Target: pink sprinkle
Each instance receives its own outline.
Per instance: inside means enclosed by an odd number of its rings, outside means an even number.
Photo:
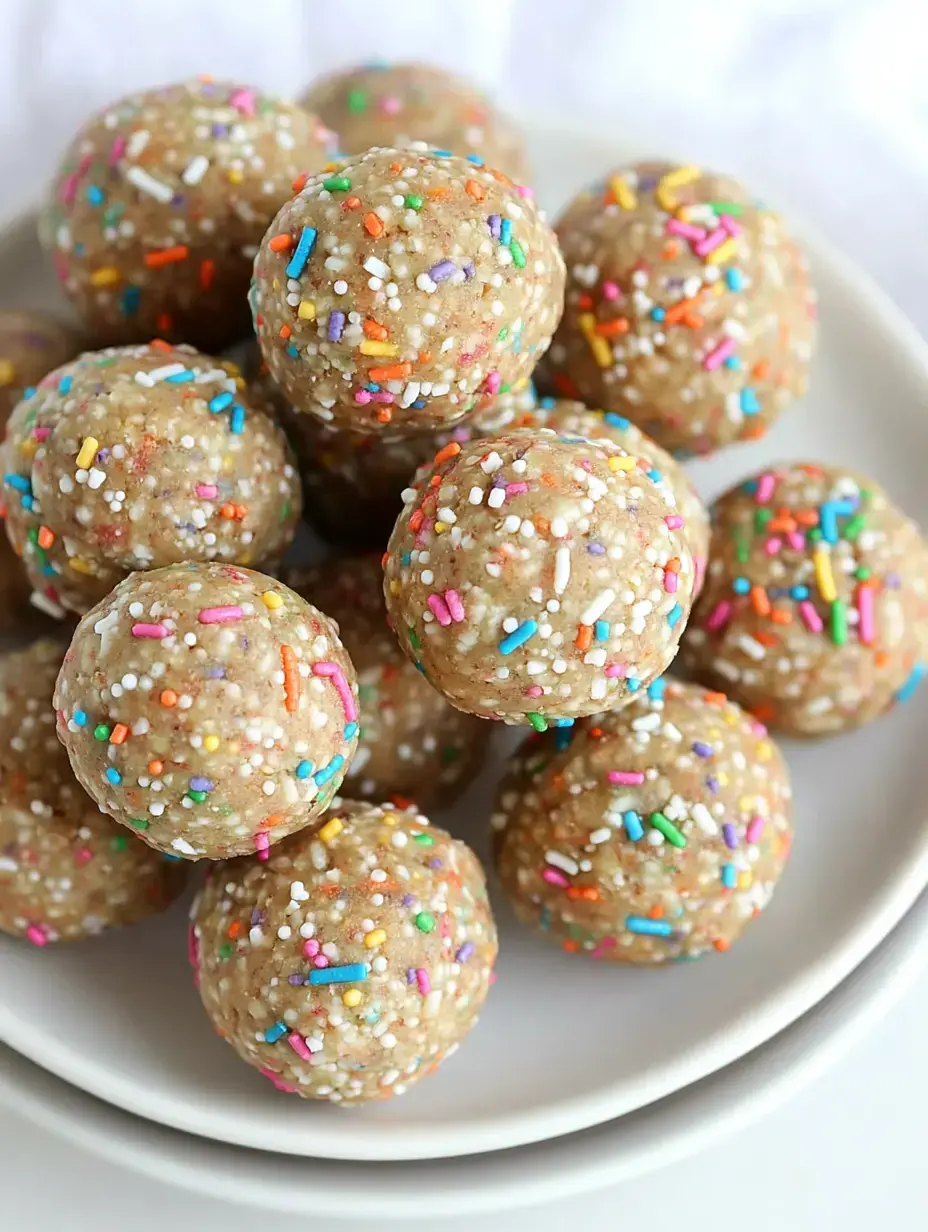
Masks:
[[[617,300],[621,294],[619,286],[611,280],[608,280],[603,283],[602,292],[604,299],[611,301]]]
[[[805,548],[805,537],[803,533],[799,531],[789,531],[786,537],[790,547],[797,551],[803,551]]]
[[[755,719],[751,719],[749,726],[752,733],[762,738],[767,736],[768,730],[764,724]]]
[[[525,695],[532,698],[536,698],[543,695],[543,688],[539,685],[535,685],[528,687],[525,691]]]
[[[304,956],[310,959],[314,958],[320,951],[320,942],[314,938],[308,940],[304,943],[303,950]]]
[[[380,108],[383,113],[387,115],[396,115],[402,110],[402,100],[396,96],[386,96],[380,99]]]
[[[755,843],[759,840],[763,833],[765,828],[765,820],[758,816],[754,816],[746,829],[746,838],[749,843]]]
[[[416,981],[420,992],[422,996],[427,996],[431,990],[431,984],[429,974],[427,970],[423,968],[419,968],[416,972]]]
[[[566,876],[558,870],[548,866],[542,873],[542,879],[549,884],[562,888],[567,888],[570,884]]]
[[[370,403],[372,400],[372,393],[366,389],[361,389],[356,392],[354,396],[356,403],[364,405]]]
[[[120,135],[115,138],[108,157],[108,165],[112,167],[116,165],[122,157],[126,148],[126,138]]]
[[[606,666],[604,673],[607,678],[624,678],[627,674],[627,665],[615,663]]]
[[[249,89],[239,88],[234,91],[231,95],[229,101],[232,106],[242,114],[251,117],[255,116],[255,92]]]
[[[676,514],[665,517],[665,523],[669,529],[675,530],[680,529],[685,525],[684,520],[682,516]]]
[[[93,852],[88,848],[82,848],[75,852],[75,863],[79,866],[85,865],[93,859]]]
[[[694,243],[701,241],[707,236],[706,229],[672,217],[666,225],[667,233],[678,236]]]
[[[694,245],[694,252],[700,257],[706,257],[727,238],[727,233],[724,227],[718,226],[700,242]]]
[[[344,673],[338,664],[329,662],[314,663],[312,670],[314,675],[331,679],[341,701],[347,723],[354,722],[358,717],[358,708]]]
[[[395,395],[388,391],[381,390],[370,395],[372,402],[389,404],[395,402]]]
[[[676,593],[678,588],[678,574],[668,569],[664,574],[664,587],[666,593]]]
[[[445,600],[440,594],[431,594],[427,600],[427,606],[442,627],[448,627],[452,622],[452,617]]]
[[[41,442],[42,441],[46,440],[51,433],[51,427],[35,427],[32,433],[35,439]]]
[[[607,777],[609,782],[616,785],[642,785],[645,781],[645,776],[643,772],[621,771],[613,770],[608,772]]]
[[[742,233],[742,229],[739,223],[735,220],[733,216],[727,214],[723,214],[720,220],[720,224],[730,237],[737,237]]]
[[[487,390],[490,394],[495,395],[499,392],[502,382],[501,374],[496,370],[491,370],[487,375],[485,382]]]
[[[62,203],[67,206],[71,205],[75,199],[78,181],[78,173],[74,172],[65,178],[62,184],[61,195]]]
[[[297,1088],[283,1081],[278,1074],[267,1068],[262,1068],[259,1072],[270,1081],[279,1090],[286,1093],[294,1093]]]
[[[43,929],[37,925],[30,925],[26,931],[26,936],[29,941],[38,947],[44,947],[47,943],[48,939]]]
[[[766,504],[772,497],[774,493],[776,485],[776,480],[774,475],[768,472],[764,474],[759,478],[755,495],[755,500],[757,504]]]
[[[532,198],[534,195],[534,191],[530,186],[522,185],[516,185],[516,190],[518,195],[524,198]]]
[[[857,596],[857,605],[859,614],[858,633],[859,639],[862,644],[871,645],[875,640],[874,590],[870,584],[865,584],[858,587]]]
[[[229,605],[203,609],[198,613],[198,621],[202,624],[215,624],[233,622],[243,618],[243,609],[237,605]]]
[[[449,589],[444,592],[444,598],[453,622],[462,622],[465,618],[465,610],[458,593],[455,589]]]
[[[529,484],[520,481],[506,484],[506,492],[507,498],[511,496],[519,495],[529,492]]]
[[[140,638],[162,639],[170,636],[171,631],[166,625],[159,623],[145,623],[142,622],[133,624],[131,631],[133,637]]]
[[[809,599],[802,601],[799,605],[800,613],[807,628],[814,633],[821,633],[823,629],[823,623],[815,607]]]
[[[292,1031],[287,1034],[287,1041],[296,1054],[304,1061],[309,1061],[311,1058],[311,1053],[305,1042],[304,1038],[295,1032]]]
[[[269,847],[269,838],[267,832],[257,832],[254,837],[254,842],[258,859],[265,862],[268,859]]]
[[[701,591],[707,563],[707,558],[701,555],[694,557],[695,576],[694,587],[694,594],[698,595]]]
[[[609,951],[615,948],[617,943],[615,937],[605,937],[598,943],[590,955],[595,959],[604,957]]]
[[[731,615],[732,605],[729,600],[721,600],[714,609],[707,620],[706,627],[709,631],[715,632],[723,628],[728,622]]]
[[[733,354],[736,348],[736,344],[735,339],[728,337],[706,356],[703,362],[703,367],[709,371],[713,371],[719,367],[723,362]]]
[[[313,965],[319,969],[325,969],[329,964],[329,960],[326,955],[319,953],[313,958]]]
[[[198,483],[195,488],[196,495],[202,499],[214,500],[218,495],[218,487],[213,484]]]
[[[764,548],[765,553],[769,556],[773,556],[778,554],[782,547],[782,538],[773,536],[766,541]]]

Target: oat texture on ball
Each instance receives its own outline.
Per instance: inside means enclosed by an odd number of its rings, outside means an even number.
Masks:
[[[284,1091],[339,1104],[356,1104],[398,1095],[432,1071],[456,1049],[474,1025],[488,991],[497,950],[496,933],[482,870],[472,851],[418,814],[340,800],[321,824],[275,847],[265,865],[248,858],[219,866],[208,879],[192,911],[191,954],[203,1003],[216,1029],[238,1054]]]
[[[528,189],[518,188],[500,174],[466,159],[432,151],[423,145],[406,150],[374,149],[310,178],[270,225],[256,258],[252,302],[258,339],[268,370],[292,406],[335,426],[365,432],[445,429],[527,377],[547,347],[562,312],[564,268],[556,240]]]
[[[105,812],[159,849],[189,859],[217,859],[251,852],[266,857],[268,846],[306,825],[330,804],[358,742],[357,681],[332,621],[284,585],[253,571],[217,564],[171,566],[130,576],[80,622],[62,667],[55,695],[59,734],[79,781]]]
[[[903,514],[876,482],[844,468],[815,463],[791,463],[766,469],[725,493],[714,505],[710,563],[706,583],[683,644],[683,660],[696,674],[724,689],[769,725],[797,735],[821,736],[859,726],[881,715],[895,703],[909,699],[925,673],[928,632],[928,549],[918,527]]]
[[[723,696],[692,685],[660,679],[625,709],[582,721],[572,732],[553,731],[531,739],[517,754],[501,787],[493,820],[496,870],[519,919],[568,951],[608,961],[659,964],[727,950],[769,902],[789,854],[791,839],[791,792],[786,764],[764,727]]]
[[[511,723],[530,723],[538,729],[623,704],[664,671],[674,656],[691,606],[696,573],[692,553],[668,478],[654,474],[650,462],[609,441],[560,436],[549,430],[521,430],[460,446],[454,441],[437,455],[432,468],[407,494],[408,501],[391,537],[384,567],[387,608],[401,646],[437,689],[462,710]]]
[[[74,330],[44,313],[18,310],[0,310],[0,436],[4,432],[10,413],[24,394],[52,369],[71,359],[79,349],[78,337]],[[0,532],[0,635],[27,629],[36,614],[29,604],[32,587],[24,567],[17,557],[6,535]],[[5,493],[0,501],[0,515],[5,517],[11,494]]]
[[[402,652],[388,626],[383,597],[383,578],[379,556],[367,555],[330,562],[324,566],[291,570],[286,576],[287,584],[326,613],[338,624],[339,635],[355,667],[359,684],[360,728],[357,752],[349,765],[342,789],[345,795],[376,802],[410,800],[425,811],[449,806],[473,780],[485,757],[492,725],[451,706],[426,680]]]
[[[573,200],[556,225],[568,272],[565,313],[547,361],[556,392],[625,415],[675,455],[705,454],[736,441],[758,438],[805,388],[816,336],[815,299],[803,254],[779,215],[760,204],[736,181],[693,166],[651,162],[616,169]]]
[[[247,293],[254,253],[264,231],[290,192],[295,177],[323,166],[334,151],[334,138],[306,109],[268,96],[250,86],[203,77],[118,99],[86,122],[75,135],[49,188],[40,218],[40,238],[53,258],[62,285],[97,345],[144,341],[155,335],[216,350],[239,340],[248,330]]]
[[[185,867],[144,845],[104,815],[76,781],[66,754],[56,736],[52,694],[66,645],[52,640],[40,640],[24,650],[0,653],[0,930],[41,947],[53,942],[81,940],[116,926],[134,923],[165,908],[181,891],[185,882]]]
[[[523,141],[516,125],[471,84],[438,67],[414,63],[359,65],[327,76],[313,83],[300,100],[337,134],[339,149],[346,154],[359,154],[372,147],[405,147],[419,140],[461,156],[475,155],[518,182],[530,181]]]
[[[0,455],[9,539],[23,559],[39,603],[53,613],[88,611],[127,573],[189,560],[276,565],[292,540],[302,505],[297,466],[280,428],[252,403],[234,364],[203,355],[189,347],[154,344],[90,352],[49,374],[14,411]]]

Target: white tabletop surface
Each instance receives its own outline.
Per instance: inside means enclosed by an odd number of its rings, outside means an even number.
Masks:
[[[590,118],[659,151],[670,150],[761,182],[768,196],[787,202],[864,265],[928,336],[928,130],[927,33],[921,0],[654,0],[646,5],[587,0],[421,0],[340,0],[338,5],[282,0],[167,0],[131,6],[121,0],[5,0],[0,57],[0,127],[6,175],[0,181],[0,219],[33,200],[77,116],[133,85],[159,82],[202,70],[248,78],[286,94],[327,63],[415,56],[437,60],[483,80],[516,107]],[[928,981],[924,976],[872,1035],[795,1101],[744,1133],[664,1173],[538,1211],[480,1219],[484,1232],[547,1232],[576,1226],[719,1231],[746,1224],[756,1231],[893,1228],[904,1232],[928,1224],[923,1118]],[[270,1217],[181,1193],[96,1160],[0,1110],[0,1227],[15,1232],[156,1232],[172,1227],[207,1232],[252,1232],[261,1226],[320,1227],[310,1218]],[[429,1232],[456,1232],[472,1222],[429,1223]],[[339,1230],[371,1229],[368,1222],[338,1224]],[[383,1232],[415,1225],[377,1221]]]

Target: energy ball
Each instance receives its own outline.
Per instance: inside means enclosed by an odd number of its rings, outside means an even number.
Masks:
[[[815,296],[809,282],[805,258],[778,215],[762,206],[735,180],[693,167],[651,161],[616,170],[574,199],[556,225],[568,272],[565,312],[548,360],[557,392],[629,417],[666,449],[677,455],[705,454],[736,441],[760,437],[789,403],[804,392],[816,338]]]
[[[527,159],[520,133],[513,122],[493,106],[478,89],[444,70],[421,63],[358,65],[323,78],[311,86],[300,101],[338,134],[340,149],[347,154],[359,154],[372,147],[406,147],[418,140],[460,156],[474,155],[519,182],[529,180]]]
[[[297,467],[280,428],[252,403],[234,364],[205,356],[188,347],[154,344],[88,353],[52,373],[14,411],[0,455],[10,541],[24,561],[35,590],[49,610],[85,612],[128,573],[192,559],[276,565],[292,541],[302,504]]]
[[[79,781],[104,811],[156,848],[189,859],[217,859],[252,852],[266,858],[269,845],[306,825],[329,806],[358,742],[357,680],[331,620],[288,588],[254,571],[218,564],[186,564],[131,575],[80,622],[62,666],[55,694],[59,735]]]
[[[432,683],[459,709],[512,724],[529,723],[538,728],[619,706],[663,672],[673,658],[692,603],[696,567],[669,479],[655,474],[649,462],[610,442],[561,437],[553,432],[521,430],[463,445],[453,442],[437,455],[430,475],[407,493],[408,501],[391,537],[384,567],[387,608],[401,647]]]
[[[34,385],[50,370],[70,359],[78,351],[78,339],[71,329],[46,314],[29,311],[0,310],[0,438],[10,414],[26,389]],[[5,535],[0,532],[0,636],[26,629],[36,615],[29,605],[32,588],[25,570]],[[0,500],[0,516],[6,517],[7,493]]]
[[[323,823],[274,848],[265,864],[247,858],[220,866],[206,882],[192,911],[191,951],[203,1003],[218,1033],[248,1062],[286,1092],[333,1103],[356,1104],[401,1094],[450,1055],[473,1027],[490,986],[497,941],[482,868],[470,849],[411,809],[404,812],[340,800]]]
[[[791,791],[786,763],[764,728],[721,694],[708,694],[698,686],[659,680],[624,709],[580,723],[574,732],[552,732],[518,752],[512,774],[502,785],[493,819],[496,868],[518,918],[570,951],[609,961],[658,964],[728,949],[749,922],[767,906],[786,863],[791,843]]]
[[[504,386],[517,386],[545,351],[562,312],[564,268],[556,240],[529,193],[494,172],[464,159],[429,150],[421,143],[409,150],[374,149],[340,164],[336,170],[309,177],[301,191],[278,214],[262,242],[255,264],[253,311],[259,344],[270,374],[292,405],[334,426],[363,432],[445,430],[474,410],[485,408]]]
[[[793,735],[822,736],[862,725],[884,713],[895,702],[908,700],[925,673],[925,647],[928,634],[928,553],[922,534],[874,481],[843,468],[794,462],[766,470],[729,490],[714,504],[710,563],[704,589],[683,643],[683,662],[702,678],[724,689],[765,723]]]
[[[337,623],[341,639],[354,664],[359,682],[360,722],[359,743],[344,780],[343,791],[354,798],[382,801],[406,797],[425,809],[448,806],[470,784],[484,759],[492,725],[450,706],[403,654],[388,626],[383,597],[383,577],[379,556],[371,555],[334,561],[318,568],[291,570],[285,580],[295,591],[325,611]]]
[[[56,641],[41,640],[24,650],[0,654],[0,931],[26,939],[41,947],[51,942],[81,940],[115,926],[133,923],[165,908],[183,890],[186,869],[130,836],[100,812],[75,780],[66,754],[56,736],[52,694],[65,647]]]
[[[265,229],[290,193],[294,177],[324,166],[334,149],[333,137],[304,108],[266,96],[249,86],[200,78],[119,99],[89,120],[76,134],[52,183],[40,217],[40,239],[53,256],[61,284],[99,345],[143,341],[155,335],[216,350],[236,341],[248,330],[247,295],[253,257]]]

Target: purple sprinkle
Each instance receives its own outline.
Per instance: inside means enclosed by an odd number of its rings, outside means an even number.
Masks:
[[[888,573],[883,580],[883,584],[886,588],[895,590],[900,588],[901,584],[901,579],[899,573]]]
[[[327,337],[329,341],[334,342],[340,340],[344,329],[346,317],[344,313],[337,310],[330,312],[328,323]]]
[[[210,780],[204,777],[197,776],[190,779],[190,788],[196,791],[209,792],[214,789],[214,783]]]
[[[434,283],[439,283],[445,280],[455,273],[457,268],[453,262],[446,259],[433,266],[429,271],[429,276]]]
[[[402,904],[405,907],[410,907],[415,904],[416,900],[415,896],[408,894],[403,897]]]
[[[719,781],[713,776],[708,776],[706,780],[706,784],[710,791],[717,793],[719,789]]]
[[[288,976],[288,983],[291,985],[303,985],[305,977],[302,973],[293,973]]]
[[[209,679],[224,679],[226,675],[226,670],[224,666],[220,665],[211,665],[208,670],[207,675]]]
[[[696,741],[692,746],[693,751],[700,757],[704,758],[708,758],[712,756],[712,747],[707,743],[700,741]]]
[[[499,240],[501,231],[501,217],[497,214],[491,214],[488,219],[489,228],[492,236],[495,240]]]
[[[439,857],[434,857],[428,861],[428,865],[431,869],[436,870],[443,867],[443,862]]]
[[[407,983],[412,984],[417,982],[417,974],[416,969],[412,968],[408,968],[406,974]]]
[[[467,961],[474,952],[475,947],[473,942],[468,941],[460,946],[455,955],[455,960],[460,963]]]
[[[730,823],[725,823],[722,828],[723,837],[727,847],[732,850],[736,849],[738,845],[737,835],[734,826]]]
[[[250,923],[252,927],[256,926],[264,922],[265,916],[264,912],[259,909],[255,909],[252,913]]]
[[[587,549],[588,553],[597,556],[604,555],[606,551],[605,546],[598,542],[594,541],[587,545]]]
[[[465,275],[465,279],[468,281],[474,278],[476,274],[476,268],[474,262],[468,262],[462,267]]]
[[[96,455],[96,461],[99,463],[103,463],[110,457],[111,451],[107,446],[99,450]]]
[[[212,126],[212,135],[216,138],[222,138],[228,134],[228,126],[226,125],[217,123]]]

